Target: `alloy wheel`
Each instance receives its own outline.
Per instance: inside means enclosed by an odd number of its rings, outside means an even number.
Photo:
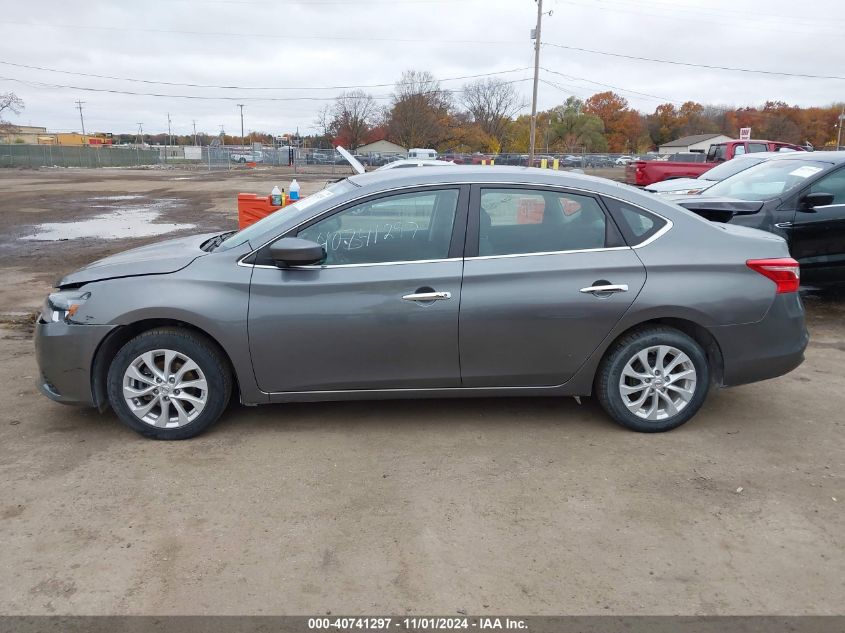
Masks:
[[[202,412],[208,400],[208,387],[206,379],[198,364],[183,353],[168,349],[157,349],[145,352],[133,360],[125,370],[122,383],[123,396],[130,410],[140,420],[157,428],[178,428],[193,422]]]
[[[687,406],[695,394],[697,379],[697,374],[694,364],[687,354],[677,348],[666,345],[659,345],[646,348],[635,354],[624,366],[619,383],[619,391],[625,406],[635,415],[646,420],[661,420],[675,416]]]

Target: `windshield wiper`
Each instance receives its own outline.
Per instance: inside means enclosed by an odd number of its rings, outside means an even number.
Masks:
[[[207,252],[211,252],[218,247],[227,239],[239,231],[228,231],[230,232],[223,233],[205,242],[201,245],[201,249]]]

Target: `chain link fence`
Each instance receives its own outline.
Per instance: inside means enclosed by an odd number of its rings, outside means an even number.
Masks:
[[[134,167],[160,164],[159,152],[154,149],[123,147],[60,146],[54,145],[3,144],[0,147],[0,167],[20,167],[27,168],[50,167],[82,167],[86,168],[105,167]]]
[[[0,148],[0,167],[36,168],[41,167],[127,167],[158,166],[215,171],[263,167],[288,168],[293,173],[343,177],[351,173],[351,168],[345,159],[334,149],[284,147],[180,146],[153,147],[141,146],[104,146],[98,147],[15,144],[2,144]],[[532,165],[536,167],[599,170],[622,167],[632,160],[643,159],[656,159],[657,155],[581,154],[536,154]],[[439,159],[465,165],[502,165],[529,166],[528,153],[487,154],[446,152],[438,155]],[[406,153],[381,153],[372,152],[354,155],[370,171],[407,157]]]

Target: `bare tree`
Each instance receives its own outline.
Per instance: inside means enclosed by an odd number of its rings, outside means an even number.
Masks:
[[[331,136],[343,143],[347,144],[353,150],[364,143],[378,115],[378,108],[372,96],[360,90],[345,92],[338,96],[330,112],[331,119],[328,119],[328,110],[321,113],[328,123],[324,130]]]
[[[2,115],[7,111],[18,115],[25,107],[23,100],[18,97],[14,92],[8,93],[0,93],[0,131],[8,133],[16,131],[16,127],[4,120]]]
[[[504,140],[508,122],[523,106],[523,102],[512,84],[497,78],[487,78],[463,85],[462,101],[471,114],[474,120],[484,132],[501,142]]]
[[[406,70],[395,87],[392,106],[388,118],[388,128],[391,138],[405,147],[429,147],[436,146],[448,136],[449,117],[452,106],[452,96],[450,92],[442,89],[439,83],[429,71]]]

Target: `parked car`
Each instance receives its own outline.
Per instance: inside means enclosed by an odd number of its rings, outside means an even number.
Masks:
[[[634,431],[663,432],[686,422],[700,409],[712,385],[737,385],[782,375],[801,363],[808,338],[798,292],[798,267],[782,239],[760,231],[709,222],[655,196],[602,179],[551,170],[456,166],[372,172],[346,178],[239,232],[215,233],[173,239],[111,256],[64,277],[45,303],[34,332],[41,392],[57,401],[113,409],[122,422],[142,435],[160,439],[183,439],[202,433],[222,415],[231,396],[247,404],[357,399],[504,396],[596,396],[611,418]]]
[[[696,178],[714,167],[717,163],[708,163],[703,160],[707,157],[703,154],[692,154],[672,155],[652,160],[639,160],[630,162],[625,168],[625,177],[627,184],[645,187],[666,180]],[[688,156],[692,160],[685,160]]]
[[[427,148],[413,148],[408,150],[408,158],[423,159],[437,159],[438,155],[436,150]]]
[[[256,150],[255,151],[249,150],[234,150],[229,154],[230,158],[230,161],[243,164],[250,162],[260,163],[264,161],[264,156],[262,151]]]
[[[772,157],[782,155],[774,152],[764,152],[738,156],[731,160],[716,166],[696,178],[678,178],[661,181],[644,187],[645,191],[661,194],[696,194],[705,190],[713,184],[751,167]]]
[[[455,166],[455,163],[450,161],[430,159],[420,159],[408,158],[405,159],[394,161],[380,167],[375,171],[379,171],[403,168],[422,167],[451,166]]]
[[[733,140],[725,142],[711,145],[707,153],[707,162],[723,162],[744,154],[762,152],[782,152],[807,151],[806,147],[784,142],[764,140]]]
[[[587,155],[584,157],[585,161],[584,166],[592,168],[603,168],[616,166],[613,159],[606,155]]]
[[[632,156],[624,155],[623,156],[617,157],[614,162],[618,166],[625,166],[633,160]]]
[[[626,167],[626,182],[632,185],[645,187],[654,183],[676,178],[696,178],[720,163],[748,153],[765,152],[785,152],[804,151],[803,147],[783,142],[734,140],[711,145],[706,155],[702,153],[671,154],[664,160],[659,159],[647,163],[641,160],[632,162]]]
[[[675,197],[676,202],[708,219],[772,232],[786,239],[792,257],[800,263],[802,280],[818,283],[845,280],[845,152],[797,152],[779,155],[714,184],[699,195]]]

